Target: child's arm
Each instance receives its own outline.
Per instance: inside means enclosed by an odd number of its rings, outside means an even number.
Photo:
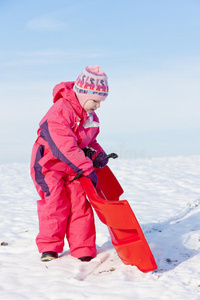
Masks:
[[[92,161],[87,157],[85,156],[83,151],[78,146],[77,142],[77,138],[67,121],[60,113],[53,114],[45,121],[40,125],[41,131],[40,135],[45,139],[49,146],[54,157],[58,158],[60,161],[65,162],[68,166],[72,168],[75,173],[81,174],[89,178],[95,183],[96,178]]]
[[[94,140],[87,146],[95,150],[97,154],[96,156],[101,152],[106,152],[104,150],[97,141],[96,139]]]

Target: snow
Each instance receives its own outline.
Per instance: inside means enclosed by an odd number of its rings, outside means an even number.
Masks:
[[[200,161],[200,156],[189,156],[187,157],[175,157],[153,158],[126,160],[120,159],[110,161],[109,166],[115,174],[125,191],[121,198],[128,200],[141,226],[158,265],[158,269],[153,272],[143,273],[134,266],[126,266],[119,259],[111,243],[107,227],[99,221],[96,215],[97,239],[98,256],[90,262],[82,262],[70,256],[67,241],[64,251],[59,259],[46,263],[40,261],[40,255],[34,242],[38,231],[38,225],[36,207],[37,194],[30,178],[28,164],[0,164],[0,270],[0,293],[1,299],[13,300],[36,299],[48,300],[95,299],[146,299],[150,300],[161,299],[200,299]]]

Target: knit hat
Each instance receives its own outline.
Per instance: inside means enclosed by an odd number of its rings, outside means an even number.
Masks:
[[[74,85],[73,89],[82,107],[83,107],[87,100],[91,99],[101,101],[105,100],[108,95],[108,89],[109,91],[108,85],[107,78],[106,74],[102,71],[98,65],[94,65],[96,66],[87,66],[80,75],[77,79]]]

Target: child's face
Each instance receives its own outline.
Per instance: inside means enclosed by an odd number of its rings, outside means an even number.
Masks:
[[[86,112],[89,113],[93,112],[94,111],[98,108],[100,107],[100,102],[102,101],[92,100],[94,99],[89,99],[84,105],[84,107],[83,107]]]

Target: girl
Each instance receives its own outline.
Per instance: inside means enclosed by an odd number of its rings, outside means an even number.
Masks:
[[[106,98],[108,94],[108,86],[106,74],[101,70],[99,66],[87,66],[75,82],[63,82],[55,86],[53,93],[53,101],[54,103],[47,113],[40,122],[38,132],[38,137],[33,147],[31,159],[31,176],[41,199],[37,201],[38,208],[39,228],[39,233],[36,238],[36,242],[39,252],[42,253],[41,260],[48,261],[57,258],[59,253],[63,251],[65,235],[69,244],[71,255],[78,258],[83,261],[90,261],[96,254],[96,250],[95,241],[96,237],[93,212],[90,203],[87,201],[85,193],[79,180],[74,180],[77,174],[81,174],[91,179],[95,187],[97,183],[97,177],[93,167],[104,167],[108,161],[106,154],[96,139],[99,132],[99,121],[95,111]]]

